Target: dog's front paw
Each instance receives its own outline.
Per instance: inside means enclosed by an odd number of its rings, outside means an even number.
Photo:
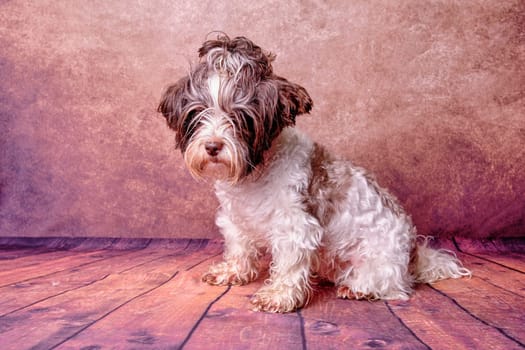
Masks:
[[[354,292],[350,287],[342,285],[337,288],[337,297],[342,299],[359,300],[363,299],[371,301],[378,300],[378,298],[372,294],[367,294],[360,292]]]
[[[261,311],[277,313],[282,313],[291,312],[305,305],[307,299],[306,294],[298,288],[285,286],[274,286],[270,285],[262,288],[252,297],[251,302],[254,306],[253,311]]]
[[[244,273],[240,272],[239,268],[235,265],[227,262],[223,262],[216,265],[211,266],[207,272],[202,277],[202,281],[207,283],[211,285],[244,285],[250,282],[255,279],[257,275],[255,271],[249,271]]]

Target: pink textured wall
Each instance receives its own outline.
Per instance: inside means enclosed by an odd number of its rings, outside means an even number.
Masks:
[[[479,237],[524,235],[525,229],[525,6],[523,0],[296,1],[127,1],[0,1],[0,236],[43,236],[218,237],[212,221],[217,204],[208,186],[196,183],[185,172],[171,133],[155,110],[162,89],[187,71],[208,31],[223,30],[231,36],[244,35],[278,55],[274,71],[307,88],[316,103],[312,115],[299,118],[299,127],[334,151],[373,171],[381,184],[397,195],[411,213],[421,232],[437,235],[463,235]]]

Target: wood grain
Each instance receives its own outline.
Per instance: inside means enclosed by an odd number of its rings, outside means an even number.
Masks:
[[[16,268],[17,269],[34,266],[40,265],[43,263],[51,261],[56,261],[62,258],[66,258],[70,256],[74,256],[78,257],[79,255],[75,252],[65,250],[55,251],[41,251],[35,250],[32,255],[30,250],[23,250],[24,253],[20,254],[8,259],[3,260],[0,266],[0,277],[8,274],[8,272]],[[85,254],[88,255],[94,252],[89,252]]]
[[[428,349],[425,343],[413,335],[411,331],[391,313],[384,301],[375,302],[337,299],[335,289],[326,287],[320,290],[313,304],[301,311],[304,318],[307,348],[318,349],[363,349],[378,348],[401,349],[405,348],[416,349]]]
[[[178,273],[179,269],[195,262],[186,260],[184,254],[175,253],[147,263],[139,265],[122,273],[113,273],[99,281],[68,293],[59,295],[3,317],[0,320],[0,326],[3,330],[2,336],[5,348],[21,349],[25,347],[37,349],[48,349],[54,347],[70,337],[83,330],[129,302],[156,289],[168,282]],[[198,246],[192,250],[201,250]]]
[[[446,280],[438,282],[431,287],[449,298],[458,306],[474,318],[479,321],[494,328],[503,335],[521,346],[525,346],[525,335],[523,323],[525,316],[525,305],[523,296],[518,295],[496,285],[491,284],[475,276],[469,280]]]
[[[173,254],[180,250],[158,250],[154,251],[148,250],[138,250],[140,251],[123,252],[119,255],[106,259],[98,260],[91,264],[80,266],[74,266],[62,271],[31,279],[24,282],[13,283],[0,289],[2,296],[0,300],[0,315],[4,316],[27,306],[61,294],[70,292],[101,280],[113,273],[120,273],[137,266],[157,259],[165,255]]]
[[[10,267],[0,271],[0,349],[264,349],[487,349],[525,349],[523,323],[525,319],[524,294],[524,274],[511,266],[522,266],[518,253],[498,255],[495,251],[458,252],[458,257],[475,273],[471,279],[446,280],[430,285],[419,285],[409,301],[372,302],[343,300],[335,298],[335,288],[330,285],[318,285],[313,300],[307,307],[289,314],[271,314],[251,311],[250,297],[264,284],[265,275],[247,286],[217,287],[202,283],[200,278],[210,264],[221,259],[222,246],[219,242],[203,240],[103,241],[84,240],[80,242],[51,240],[53,247],[38,246],[33,248],[3,247],[0,252]],[[455,245],[446,242],[442,246],[453,250]],[[70,248],[57,250],[59,246]]]
[[[301,349],[304,341],[301,331],[302,321],[297,313],[283,314],[262,313],[252,311],[250,300],[251,296],[263,285],[264,276],[251,284],[240,286],[234,286],[212,306],[206,316],[187,343],[189,349],[208,349],[212,348],[221,349]]]
[[[17,259],[26,256],[36,255],[42,253],[48,252],[51,250],[48,248],[15,248],[8,246],[0,246],[0,271],[5,270],[7,265],[10,260]]]
[[[517,344],[501,334],[493,327],[473,318],[469,311],[458,307],[449,297],[440,294],[427,286],[421,286],[409,301],[403,302],[397,301],[387,302],[393,311],[413,333],[432,349],[446,348],[453,345],[453,349],[515,349]]]
[[[461,253],[458,253],[458,257],[464,262],[465,266],[468,266],[471,270],[474,276],[483,280],[488,283],[499,287],[503,289],[521,296],[521,297],[525,297],[525,273],[520,272],[517,270],[509,268],[509,266],[494,263],[494,259],[487,259],[473,255],[469,255]],[[507,259],[507,261],[513,259]]]
[[[505,253],[500,254],[494,253],[473,253],[474,256],[503,266],[504,267],[512,269],[525,275],[525,254],[511,253]]]
[[[20,268],[16,267],[16,261],[12,261],[13,265],[7,270],[0,272],[0,287],[6,286],[15,283],[25,282],[31,279],[53,274],[57,272],[63,271],[76,266],[84,266],[120,255],[125,254],[123,251],[99,251],[84,253],[67,251],[65,252],[57,252],[35,255],[33,260],[28,257],[22,259]]]
[[[211,287],[201,282],[200,277],[207,269],[208,260],[220,252],[217,246],[211,246],[184,256],[184,260],[177,265],[178,273],[171,280],[146,294],[140,296],[120,308],[113,311],[73,336],[57,348],[62,349],[77,349],[83,346],[98,348],[111,347],[115,344],[121,344],[130,347],[143,348],[147,347],[158,348],[179,348],[186,339],[199,319],[205,312],[209,304],[226,291],[227,287]],[[167,264],[166,260],[158,260],[152,269],[162,268],[156,264]]]

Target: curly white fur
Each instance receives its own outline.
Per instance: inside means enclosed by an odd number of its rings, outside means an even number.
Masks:
[[[343,298],[390,299],[407,299],[415,282],[424,283],[451,277],[455,278],[471,275],[453,255],[445,251],[428,248],[426,239],[416,245],[416,230],[409,217],[392,197],[369,177],[364,170],[353,166],[350,162],[333,160],[325,164],[330,188],[321,188],[320,192],[341,191],[341,196],[329,220],[321,225],[317,212],[311,212],[306,205],[309,185],[312,181],[311,159],[315,150],[314,143],[294,129],[289,128],[283,131],[270,151],[271,160],[255,180],[233,185],[223,181],[216,182],[216,193],[221,205],[216,221],[225,239],[225,259],[228,263],[222,268],[212,267],[204,279],[211,284],[238,283],[243,285],[257,277],[262,247],[269,247],[272,258],[269,283],[255,295],[253,302],[258,310],[285,312],[305,305],[310,297],[312,276],[316,275],[334,282],[338,287],[338,296]]]

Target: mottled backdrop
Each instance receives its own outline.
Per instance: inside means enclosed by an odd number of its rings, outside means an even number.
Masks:
[[[184,169],[171,132],[154,110],[164,87],[182,76],[196,57],[196,50],[211,30],[223,30],[231,36],[244,35],[277,54],[275,72],[305,86],[315,101],[314,113],[300,118],[298,126],[330,149],[373,171],[381,184],[391,189],[410,211],[421,233],[483,237],[524,235],[525,231],[525,6],[523,0],[408,0],[404,1],[334,0],[189,1],[73,0],[0,1],[0,236],[219,237],[212,221],[217,204],[208,185],[195,183]]]

